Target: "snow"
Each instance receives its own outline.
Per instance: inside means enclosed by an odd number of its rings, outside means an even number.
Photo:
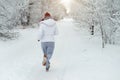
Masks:
[[[20,38],[16,40],[4,42],[0,41],[0,80],[74,80],[120,80],[120,63],[119,65],[120,59],[120,46],[118,45],[108,45],[103,49],[101,45],[101,38],[97,35],[91,36],[85,28],[80,28],[78,31],[78,29],[74,24],[72,20],[68,19],[63,19],[65,20],[60,21],[57,23],[59,30],[59,34],[56,38],[56,46],[53,57],[52,56],[51,63],[51,67],[49,72],[46,72],[44,67],[41,65],[42,59],[43,54],[42,53],[41,47],[39,42],[37,42],[37,28],[35,29],[30,29],[18,30],[21,34]]]

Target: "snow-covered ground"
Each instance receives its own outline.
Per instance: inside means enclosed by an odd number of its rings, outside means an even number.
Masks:
[[[37,29],[28,29],[20,30],[18,31],[22,34],[21,35],[19,39],[13,41],[3,42],[0,41],[0,80],[120,80],[120,46],[108,45],[103,49],[102,47],[101,49],[101,39],[98,35],[93,36],[89,35],[89,33],[84,28],[80,28],[80,30],[77,29],[72,21],[70,20],[64,19],[66,20],[59,21],[58,24],[59,30],[59,34],[56,38],[56,46],[53,57],[52,56],[51,63],[51,67],[49,72],[46,72],[44,67],[41,65],[42,59],[43,54],[39,42],[37,42]]]

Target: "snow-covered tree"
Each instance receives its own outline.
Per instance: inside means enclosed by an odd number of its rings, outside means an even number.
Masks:
[[[47,0],[29,0],[29,10],[30,20],[30,24],[38,23],[40,19],[41,19],[46,8],[46,3],[48,3]]]
[[[30,15],[30,22],[31,24],[39,22],[43,17],[45,12],[47,12],[51,13],[52,17],[57,20],[62,19],[66,14],[66,10],[64,6],[60,3],[60,0],[31,0],[29,1]]]
[[[99,29],[102,37],[102,40],[103,48],[106,43],[115,43],[119,41],[120,37],[118,39],[118,34],[120,29],[119,28],[120,24],[119,26],[119,18],[120,20],[119,15],[120,17],[119,13],[120,7],[119,5],[120,1],[118,0],[74,0],[72,5],[75,7],[71,7],[71,11],[70,13],[73,18],[78,22],[81,24],[85,24],[83,25],[86,26],[88,26],[88,28],[92,26],[94,26],[94,27]],[[84,26],[82,25],[80,25],[82,26]],[[98,34],[98,31],[97,32]]]
[[[120,35],[118,37],[118,34],[120,34],[119,30],[120,30],[120,21],[119,23],[120,19],[120,13],[119,15],[120,11],[120,4],[119,6],[120,2],[119,0],[106,0],[106,8],[104,9],[106,12],[104,16],[104,28],[106,33],[107,39],[106,37],[106,42],[111,44],[120,43],[119,40],[120,42]]]
[[[13,36],[12,29],[15,28],[19,23],[20,25],[20,21],[21,15],[20,10],[25,8],[26,2],[26,0],[11,0],[13,1],[9,0],[0,0],[0,38],[4,39],[2,38],[4,37],[8,39],[11,39]]]
[[[66,15],[67,13],[67,11],[63,4],[62,4],[60,0],[50,0],[49,7],[48,5],[47,11],[51,13],[52,17],[57,20],[63,19]]]
[[[13,1],[9,0],[0,0],[0,37],[3,37],[10,38],[10,32],[11,32],[13,28],[18,27],[16,26],[21,25],[25,26],[31,24],[37,23],[42,19],[45,12],[50,12],[53,18],[57,20],[61,19],[66,15],[66,11],[65,7],[62,4],[61,5],[59,0],[54,0],[56,1],[52,0],[11,0]]]

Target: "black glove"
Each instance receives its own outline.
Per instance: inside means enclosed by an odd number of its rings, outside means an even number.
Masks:
[[[38,42],[40,41],[39,39]]]

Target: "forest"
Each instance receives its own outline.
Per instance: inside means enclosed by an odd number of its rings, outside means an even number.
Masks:
[[[64,4],[64,0],[24,0],[0,0],[0,39],[3,40],[7,40],[16,38],[18,36],[17,32],[14,31],[14,29],[17,29],[21,27],[19,26],[23,26],[23,28],[28,28],[26,27],[31,26],[34,24],[38,24],[43,17],[43,16],[45,12],[49,12],[51,13],[53,18],[58,21],[66,17],[74,19],[77,24],[76,26],[81,27],[88,27],[86,28],[90,29],[91,35],[98,34],[100,34],[102,39],[102,42],[103,48],[105,44],[120,44],[120,5],[120,0],[66,0],[66,2],[69,1],[69,5],[68,3],[67,6]],[[96,30],[98,31],[95,31]]]

